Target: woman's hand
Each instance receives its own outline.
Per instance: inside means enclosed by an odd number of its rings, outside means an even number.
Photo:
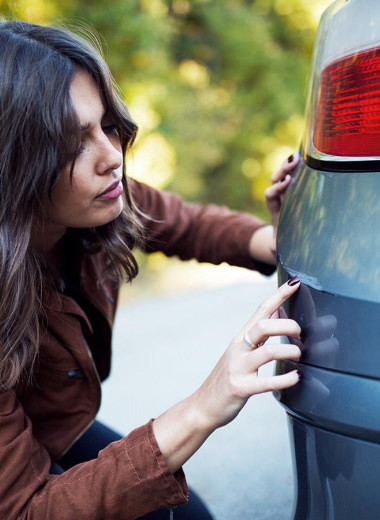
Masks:
[[[299,380],[299,373],[295,371],[282,375],[259,378],[259,368],[271,361],[289,359],[298,361],[301,355],[300,347],[290,344],[283,344],[269,341],[272,337],[284,335],[299,340],[301,331],[300,326],[292,319],[278,319],[278,310],[287,298],[299,289],[299,280],[296,278],[283,285],[272,295],[263,302],[240,332],[235,336],[227,350],[217,364],[215,368],[198,392],[199,405],[205,424],[208,424],[210,429],[215,429],[230,422],[239,412],[252,395],[270,391],[283,389],[295,385]]]
[[[296,345],[271,342],[270,338],[283,335],[300,340],[301,329],[296,322],[287,318],[279,320],[279,310],[284,301],[298,290],[300,283],[297,278],[293,278],[263,302],[243,328],[233,339],[228,348],[202,386],[193,394],[164,413],[153,422],[153,429],[157,442],[170,470],[174,472],[188,460],[214,430],[232,421],[252,395],[269,391],[282,389],[295,385],[299,380],[299,373],[295,371],[282,375],[259,378],[259,368],[271,361],[288,359],[298,361],[302,353]]]
[[[278,171],[271,176],[272,184],[265,192],[266,199],[268,208],[271,213],[271,225],[265,226],[258,229],[253,233],[249,243],[249,252],[252,258],[266,263],[275,265],[277,260],[276,247],[277,228],[280,210],[285,192],[290,183],[291,179],[290,172],[295,168],[299,161],[299,154],[296,152],[286,160]]]
[[[271,176],[272,185],[266,189],[265,193],[267,206],[271,214],[271,221],[273,228],[273,239],[271,247],[271,251],[276,255],[276,243],[277,229],[280,210],[285,193],[291,181],[291,177],[290,172],[295,168],[299,161],[299,155],[297,151],[284,162],[279,170]]]

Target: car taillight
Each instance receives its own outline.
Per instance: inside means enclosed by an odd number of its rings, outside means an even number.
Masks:
[[[353,54],[340,60],[333,62],[322,71],[318,98],[318,109],[316,115],[314,134],[314,147],[322,153],[335,156],[360,157],[380,156],[380,48],[375,48],[357,54]]]
[[[306,130],[303,142],[304,159],[315,167],[320,168],[354,171],[378,168],[380,164],[380,19],[378,0],[335,0],[323,14],[316,38],[311,69],[306,112]]]

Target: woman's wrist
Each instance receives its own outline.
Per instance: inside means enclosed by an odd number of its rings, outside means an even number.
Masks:
[[[153,432],[156,438],[157,443],[163,456],[166,461],[170,471],[174,473],[194,454],[208,437],[212,433],[213,429],[204,416],[199,405],[196,392],[188,397],[165,412],[153,421]]]
[[[277,255],[277,241],[276,239],[277,231],[278,230],[273,227],[273,230],[272,239],[269,245],[269,249],[273,259],[276,264],[278,260]]]
[[[277,263],[278,258],[277,257],[277,249],[274,247],[270,247],[270,251],[274,262]]]
[[[256,230],[253,234],[250,240],[249,245],[249,253],[252,258],[257,261],[263,262],[272,265],[276,265],[277,255],[275,247],[274,232],[272,225],[266,225]]]

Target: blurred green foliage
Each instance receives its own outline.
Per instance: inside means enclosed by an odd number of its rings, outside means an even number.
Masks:
[[[73,0],[24,0],[0,1],[1,15],[39,23],[55,23],[63,21],[73,31],[88,23],[99,33],[106,59],[121,89],[132,116],[140,127],[139,136],[128,164],[130,174],[156,186],[177,191],[189,200],[212,201],[265,216],[264,189],[269,183],[269,176],[298,145],[302,134],[304,102],[307,76],[317,21],[322,11],[331,1],[326,0],[88,0],[81,2]]]

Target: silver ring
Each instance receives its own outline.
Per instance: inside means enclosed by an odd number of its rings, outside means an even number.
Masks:
[[[247,332],[245,332],[244,335],[244,341],[249,348],[251,348],[255,345],[250,339]]]

